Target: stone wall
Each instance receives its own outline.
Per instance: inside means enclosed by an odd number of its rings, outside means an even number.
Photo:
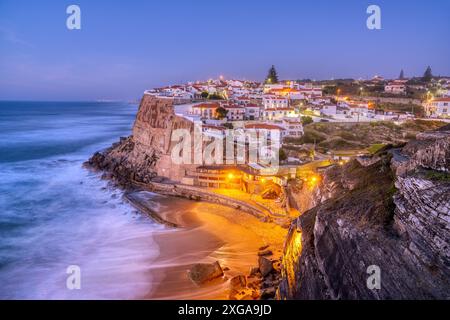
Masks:
[[[216,203],[222,205],[240,210],[250,214],[260,219],[267,220],[270,216],[270,212],[263,208],[252,205],[246,202],[231,198],[199,188],[190,186],[174,184],[156,183],[157,182],[145,183],[137,183],[133,183],[137,188],[165,195],[181,197],[192,200],[199,201],[204,201],[212,203]]]

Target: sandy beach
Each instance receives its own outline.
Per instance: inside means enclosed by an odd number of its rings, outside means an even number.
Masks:
[[[147,192],[133,193],[134,201],[158,213],[161,218],[178,226],[154,234],[154,239],[159,247],[159,256],[149,265],[149,270],[152,280],[152,289],[143,299],[229,299],[228,281],[234,276],[241,274],[248,275],[251,268],[258,265],[258,248],[269,244],[274,254],[272,258],[279,258],[287,230],[271,223],[264,223],[252,216],[238,210],[214,204],[152,194]],[[187,277],[187,271],[193,264],[218,261],[224,270],[225,276],[201,286],[196,285]],[[155,201],[159,203],[159,208],[155,208]]]

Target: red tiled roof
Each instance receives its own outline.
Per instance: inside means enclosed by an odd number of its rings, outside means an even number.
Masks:
[[[265,109],[265,111],[295,111],[295,109],[291,108],[267,108],[269,109]]]
[[[450,97],[444,97],[440,98],[435,98],[431,101],[434,102],[450,102]]]
[[[261,123],[255,123],[253,124],[247,124],[245,125],[245,129],[258,129],[275,130],[284,130],[284,128],[280,126],[271,124]]]

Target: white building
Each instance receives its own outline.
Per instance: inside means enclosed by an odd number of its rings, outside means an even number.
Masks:
[[[294,108],[270,108],[262,110],[262,118],[267,121],[283,120],[285,118],[293,118],[298,116]]]
[[[263,88],[264,93],[270,92],[271,91],[275,89],[280,89],[284,88],[284,85],[280,83],[276,84],[264,84],[264,90]]]
[[[335,105],[323,105],[320,111],[321,113],[322,114],[328,116],[333,116],[337,114],[337,106]]]
[[[311,88],[307,88],[301,89],[299,90],[301,94],[302,94],[307,98],[321,97],[322,95],[322,88],[318,87],[313,87]]]
[[[398,94],[402,94],[406,93],[406,81],[404,80],[396,80],[394,81],[389,83],[384,87],[385,92],[389,93]]]
[[[202,129],[202,133],[208,136],[213,137],[222,138],[225,136],[225,132],[227,129],[226,127],[214,125],[206,124],[202,124],[201,129]]]
[[[249,104],[245,106],[245,119],[248,120],[259,120],[261,111],[261,107],[257,105],[253,104]]]
[[[287,130],[285,136],[288,137],[299,137],[303,136],[304,132],[302,123],[300,120],[296,119],[284,119],[282,123],[283,123],[283,127]]]
[[[245,127],[245,130],[246,134],[247,132],[249,138],[250,137],[254,139],[249,139],[249,143],[256,142],[258,141],[254,138],[257,138],[262,135],[266,136],[269,140],[270,139],[274,137],[284,138],[287,134],[287,132],[286,128],[280,125],[263,123],[252,123],[250,124],[245,124],[244,129]],[[248,133],[252,131],[256,133],[256,135],[254,134],[248,134]]]
[[[215,118],[216,114],[216,110],[219,106],[219,104],[215,103],[204,103],[192,106],[192,114],[195,115],[200,116],[200,118],[205,119],[211,119]]]
[[[425,104],[424,106],[427,116],[432,117],[443,117],[447,118],[450,117],[450,97],[444,97],[442,98],[436,98],[426,103]]]
[[[349,106],[351,114],[355,115],[366,116],[367,116],[369,111],[368,108],[368,104],[366,103],[357,103],[355,104],[350,104]]]
[[[227,116],[228,121],[243,121],[246,113],[246,111],[245,107],[240,106],[236,105],[231,105],[233,106],[224,106],[224,109],[228,111]]]
[[[264,96],[263,99],[263,105],[264,109],[273,109],[288,108],[289,106],[289,101],[287,98],[275,96]]]
[[[286,98],[290,100],[301,100],[305,99],[305,95],[299,89],[295,89],[288,87],[284,87],[282,88],[272,89],[269,94],[272,94],[278,97],[282,97]]]
[[[443,95],[446,97],[450,97],[450,89],[447,89],[443,91]]]

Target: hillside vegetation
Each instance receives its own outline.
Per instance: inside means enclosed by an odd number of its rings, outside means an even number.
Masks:
[[[418,133],[425,131],[434,130],[447,124],[440,121],[412,120],[399,125],[392,122],[383,121],[367,123],[315,123],[304,126],[305,135],[301,138],[293,139],[286,139],[286,142],[293,144],[316,144],[317,148],[322,151],[337,150],[362,149],[370,149],[373,145],[394,144],[398,144],[403,143],[415,138]]]

